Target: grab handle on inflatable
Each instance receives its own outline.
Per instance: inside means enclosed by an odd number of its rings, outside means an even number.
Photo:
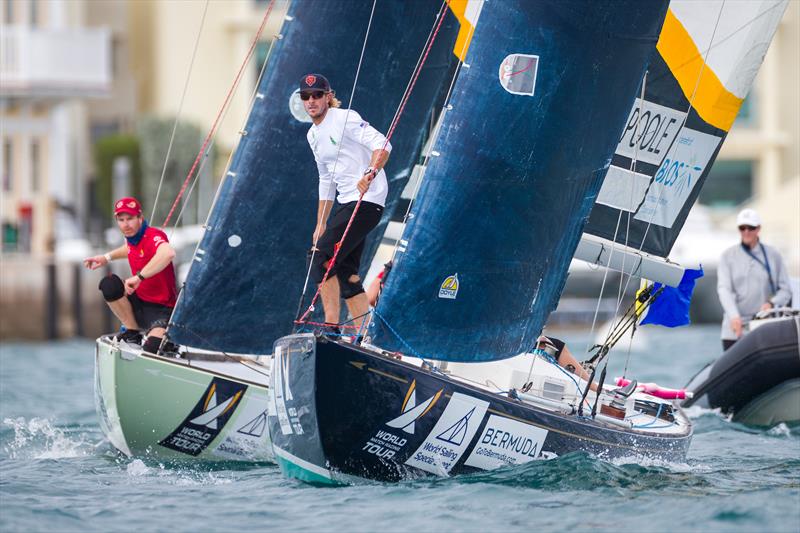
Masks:
[[[638,383],[637,390],[656,397],[667,400],[683,400],[691,398],[693,396],[692,392],[681,389],[673,389],[662,387],[654,383]],[[631,383],[631,381],[621,377],[617,377],[615,380],[617,386],[624,387]]]

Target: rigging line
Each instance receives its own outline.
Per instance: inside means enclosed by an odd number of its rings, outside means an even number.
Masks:
[[[150,220],[154,220],[154,218],[166,172],[177,129],[181,115],[190,80],[193,67],[208,8],[210,0],[206,0],[198,31],[190,61],[190,63],[175,119],[158,186],[156,195],[153,204]]]
[[[644,136],[645,132],[642,132],[637,140],[633,157],[629,166],[629,172],[631,172],[630,183],[629,206],[633,203],[635,177],[638,160],[638,155],[640,147],[640,141]],[[617,319],[627,286],[623,290],[623,282],[625,278],[625,265],[628,254],[622,254],[622,261],[616,306],[614,313],[614,318],[611,322],[612,327]],[[638,132],[641,119],[644,113],[645,97],[649,70],[646,69],[641,83],[640,98],[640,110],[636,126]],[[627,210],[626,217],[626,226],[624,244],[625,248],[628,248],[630,230],[631,212]],[[611,335],[611,326],[605,341],[607,341]],[[616,242],[616,229],[614,239],[612,242]],[[632,276],[635,269],[631,269],[631,276]]]
[[[273,37],[269,48],[254,88],[247,111],[241,125],[240,130],[244,130],[248,118],[254,106],[261,80],[265,72],[266,67],[272,52],[275,42],[283,37],[280,33]],[[227,180],[228,176],[228,172],[235,152],[238,148],[238,144],[236,149],[231,150],[221,178],[205,220],[203,228],[207,231],[213,209],[219,198],[223,186]],[[169,319],[168,325],[172,323],[172,319],[184,292],[181,288],[178,293],[178,297]],[[196,245],[192,258],[196,255],[197,251],[200,247],[202,242],[202,238]],[[174,224],[177,225],[183,210]]]
[[[341,248],[341,243],[343,243],[352,225],[361,204],[366,191],[361,193],[346,227],[340,240],[335,247],[333,256],[329,261],[329,265],[323,277],[323,281],[319,285],[315,294],[308,308],[299,320],[303,322],[314,309],[314,305],[319,297],[322,286],[328,278],[329,274],[335,263]],[[405,107],[408,100],[426,60],[444,19],[442,15],[439,19],[430,41],[416,72],[412,73],[412,82],[407,93],[405,94],[394,122],[391,126],[385,140],[383,150],[388,145]]]
[[[352,105],[357,87],[364,56],[373,20],[377,0],[373,0],[373,3],[364,38],[348,103],[348,107],[333,167],[334,169],[325,196],[329,196],[333,187],[335,192],[335,180],[341,148],[350,114],[352,110]],[[299,315],[307,291],[314,259],[318,250],[317,244],[321,235],[316,235],[312,247],[302,291],[295,316]],[[330,214],[323,211],[322,215],[322,219],[326,221]],[[327,271],[323,282],[327,279]],[[333,206],[333,202],[331,202],[331,210]],[[344,238],[343,236],[340,242],[343,242]]]
[[[181,188],[171,207],[169,212],[162,226],[166,227],[180,199],[183,195],[196,168],[211,139],[216,133],[219,122],[224,110],[228,105],[234,93],[238,86],[245,68],[252,56],[261,34],[266,24],[268,18],[272,10],[275,0],[270,0],[269,4],[256,34],[232,84],[208,134],[186,178],[183,183]]]
[[[464,62],[461,58],[465,56],[465,52],[475,30],[475,26],[471,26],[466,38],[458,55],[459,59],[450,81],[445,97],[441,113],[434,125],[433,130],[429,138],[428,147],[421,165],[422,170],[415,184],[405,213],[402,221],[403,231],[405,231],[410,215],[411,210],[417,197],[419,191],[433,151],[433,148],[443,126],[445,114],[451,108],[450,101],[455,84]],[[402,240],[402,234],[395,242],[392,250],[391,259],[392,263],[395,261],[400,244]],[[372,314],[369,318],[370,322],[366,326],[368,328],[372,320]],[[445,0],[443,4],[449,4],[449,0]],[[443,17],[444,12],[439,11]]]
[[[626,359],[622,376],[624,378],[626,378],[631,355],[632,343],[633,338],[635,334],[637,328],[636,323],[634,323],[631,330],[631,335],[629,341],[627,352]]]
[[[264,73],[276,41],[283,37],[279,34],[273,37],[261,68],[248,104],[248,110],[245,114],[239,129],[240,132],[245,130],[246,124],[255,102]],[[208,161],[208,157],[216,141],[214,137],[205,153],[203,160],[194,178],[191,186],[185,197],[180,211],[176,217],[173,228],[177,226],[187,206],[193,190],[201,175]],[[220,188],[227,175],[233,155],[238,147],[237,143],[237,147],[231,150],[222,178],[220,180]],[[221,121],[224,121],[231,107],[227,107]],[[240,134],[239,140],[242,139]],[[209,215],[211,210],[209,208]]]
[[[269,373],[263,372],[247,364],[243,361],[229,354],[222,350],[217,349],[216,351],[232,361],[240,364],[251,370],[264,376],[269,379],[272,375]],[[179,326],[183,328],[189,332],[197,337],[202,341],[206,343],[207,346],[214,346],[214,344],[210,343],[208,339],[196,331],[184,325]],[[273,354],[263,354],[268,356]],[[176,324],[170,323],[171,326]]]

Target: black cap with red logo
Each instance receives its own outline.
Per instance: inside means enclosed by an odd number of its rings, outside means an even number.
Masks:
[[[299,88],[301,92],[312,91],[319,91],[330,92],[331,88],[327,79],[323,76],[319,74],[307,74],[301,78]]]

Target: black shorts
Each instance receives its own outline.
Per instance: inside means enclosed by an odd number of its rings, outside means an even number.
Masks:
[[[560,358],[565,347],[565,342],[559,339],[552,337],[547,336],[548,341],[556,348],[556,352],[554,356],[555,360],[560,362]]]
[[[174,308],[154,303],[143,301],[134,293],[127,297],[132,306],[135,319],[142,331],[146,332],[155,327],[166,327]]]
[[[358,273],[367,235],[377,226],[380,221],[384,208],[378,204],[362,201],[352,225],[349,230],[336,259],[334,266],[330,272],[329,277],[338,276],[341,280]],[[340,241],[355,208],[357,202],[351,202],[340,206],[329,221],[326,230],[317,243],[317,260],[323,263],[333,257],[335,244]],[[317,269],[315,283],[321,283],[324,270]]]

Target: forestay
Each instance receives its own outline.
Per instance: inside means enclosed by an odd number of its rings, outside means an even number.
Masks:
[[[291,331],[306,272],[306,258],[316,218],[318,173],[305,137],[310,124],[296,90],[301,76],[310,72],[321,72],[331,81],[339,99],[346,103],[350,96],[373,3],[354,0],[330,2],[292,1],[279,40],[275,46],[242,138],[220,191],[168,331],[174,341],[200,348],[243,353],[269,353],[276,337]],[[383,132],[390,123],[440,7],[440,1],[381,1],[375,12],[352,108]],[[387,170],[391,184],[386,213],[390,213],[416,160],[432,111],[443,98],[455,59],[451,52],[460,26],[449,10],[430,59],[404,112],[403,122],[392,139],[394,149]]]
[[[439,156],[431,159],[373,323],[372,342],[380,347],[440,360],[477,361],[506,358],[530,349],[561,294],[568,266],[655,46],[667,7],[666,2],[518,1],[485,3],[451,100],[453,109],[447,113],[435,149]]]
[[[668,255],[750,88],[789,0],[754,0],[745,2],[713,0],[672,0],[657,46],[658,52],[649,70],[644,89],[644,98],[637,98],[629,113],[627,122],[586,229],[588,233],[663,257]]]

